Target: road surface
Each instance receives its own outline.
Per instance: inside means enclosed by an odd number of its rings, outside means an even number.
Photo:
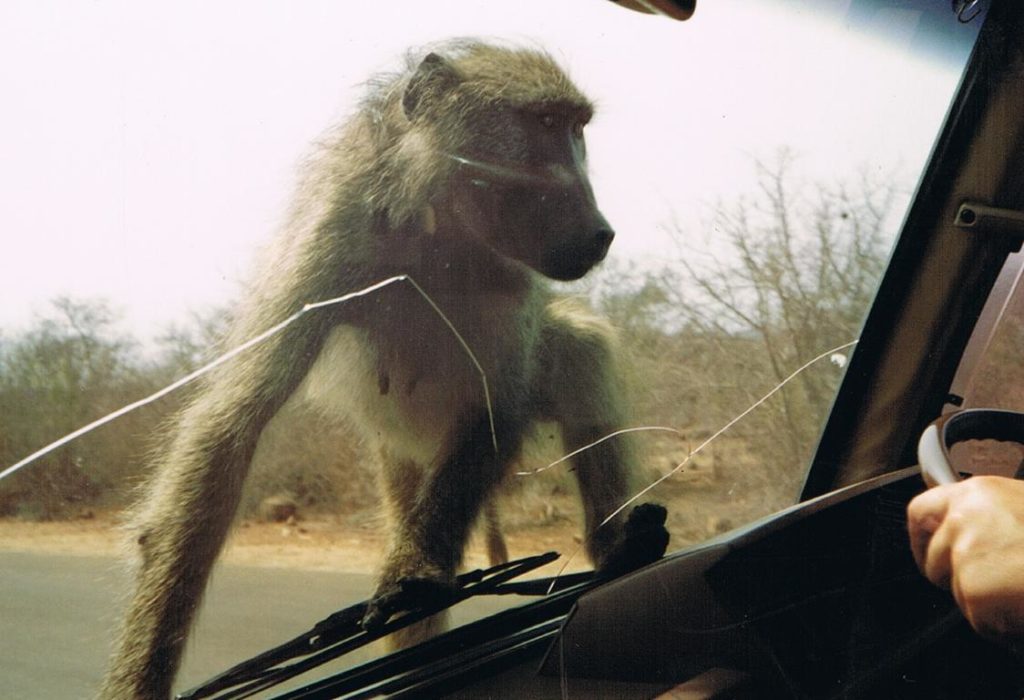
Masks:
[[[94,697],[106,661],[127,579],[121,565],[113,558],[6,552],[0,552],[0,698],[27,700],[85,699]],[[297,635],[333,611],[366,598],[373,585],[368,575],[302,571],[223,565],[216,570],[179,676],[177,690],[187,689],[246,658]],[[507,606],[511,600],[483,601],[466,602],[452,614],[456,623]],[[363,650],[362,657],[324,667],[333,670],[367,659],[374,650]]]

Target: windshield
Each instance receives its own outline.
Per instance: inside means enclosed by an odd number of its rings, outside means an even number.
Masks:
[[[551,289],[608,321],[617,333],[618,368],[629,402],[620,426],[637,445],[633,483],[621,505],[650,500],[667,506],[671,550],[687,547],[796,502],[820,432],[896,235],[982,24],[985,4],[929,2],[705,2],[685,24],[646,16],[594,0],[358,4],[188,4],[170,13],[113,0],[85,5],[16,2],[0,8],[0,91],[6,96],[0,140],[0,221],[7,243],[0,276],[0,470],[63,436],[157,391],[251,337],[223,337],[232,317],[257,296],[249,270],[287,221],[296,184],[326,129],[358,112],[368,77],[397,67],[406,50],[450,37],[477,36],[545,49],[597,106],[586,131],[586,170],[599,208],[617,234],[603,263],[577,282],[550,282]],[[239,510],[239,521],[175,687],[184,688],[295,633],[338,606],[370,596],[391,535],[378,488],[380,449],[358,424],[298,399],[288,403],[262,434]],[[0,481],[0,549],[31,552],[3,569],[70,572],[68,553],[96,555],[104,590],[123,591],[128,583],[110,572],[126,510],[153,469],[155,435],[187,403],[190,384],[42,457]],[[580,540],[584,521],[572,461],[560,458],[580,447],[551,423],[540,422],[496,491],[470,541],[463,567],[483,566],[503,546],[513,558],[553,549],[564,555],[546,574],[590,567]],[[84,668],[89,689],[53,686],[51,696],[91,695],[112,639],[118,599],[112,591],[82,617],[87,643],[59,656]],[[32,658],[0,654],[0,695],[31,697],[46,674]],[[14,593],[0,586],[2,604],[52,610],[53,590]],[[242,598],[260,612],[225,620],[223,608]],[[34,635],[31,626],[0,635],[24,645]],[[450,332],[426,306],[421,321]],[[381,372],[380,394],[399,385]]]

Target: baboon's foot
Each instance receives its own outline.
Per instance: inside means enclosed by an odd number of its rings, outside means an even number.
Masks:
[[[668,511],[658,503],[643,503],[633,508],[606,556],[600,564],[599,571],[603,576],[614,577],[627,573],[660,559],[665,553],[669,540],[669,534],[665,526]]]
[[[417,577],[404,577],[391,584],[382,583],[369,602],[362,621],[363,628],[369,632],[378,629],[386,623],[392,615],[399,612],[437,605],[443,605],[451,600],[454,592],[454,586],[448,581],[435,578]]]

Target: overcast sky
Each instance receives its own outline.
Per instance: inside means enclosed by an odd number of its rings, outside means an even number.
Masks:
[[[618,256],[657,259],[666,239],[661,229],[673,218],[683,222],[695,250],[714,246],[714,232],[705,225],[714,202],[730,200],[751,186],[751,157],[769,158],[780,146],[797,152],[802,177],[833,183],[861,169],[914,174],[921,168],[959,77],[951,63],[927,63],[901,48],[917,29],[918,17],[909,11],[876,18],[892,41],[871,40],[844,19],[848,1],[828,0],[806,4],[834,9],[835,22],[819,21],[803,10],[781,12],[767,2],[704,0],[691,22],[677,23],[624,11],[603,0],[523,0],[503,2],[187,2],[160,5],[130,1],[50,2],[5,0],[0,9],[0,332],[16,330],[57,294],[111,299],[132,329],[146,336],[191,310],[230,300],[256,248],[272,234],[286,205],[297,164],[321,129],[349,112],[361,84],[371,72],[392,66],[405,48],[456,35],[496,36],[541,44],[558,57],[599,104],[599,116],[587,133],[593,178],[601,206],[620,234],[613,249]]]

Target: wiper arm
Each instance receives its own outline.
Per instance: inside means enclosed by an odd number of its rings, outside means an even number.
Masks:
[[[395,602],[397,609],[404,612],[372,631],[363,630],[362,621],[369,602],[364,601],[338,611],[318,622],[308,631],[278,646],[240,663],[197,687],[177,695],[178,700],[197,700],[214,697],[223,700],[248,697],[335,659],[474,596],[511,594],[540,595],[574,586],[593,577],[591,572],[520,582],[509,582],[557,559],[558,552],[550,552],[501,564],[484,570],[479,569],[459,575],[450,594],[433,600],[427,605],[412,607],[411,603],[404,606],[400,595]]]

